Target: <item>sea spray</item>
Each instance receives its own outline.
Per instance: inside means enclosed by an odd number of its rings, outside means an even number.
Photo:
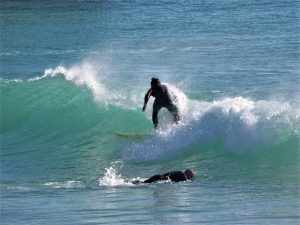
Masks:
[[[110,186],[129,185],[133,185],[132,181],[135,180],[140,180],[140,178],[139,177],[135,178],[123,178],[121,174],[120,173],[122,169],[123,165],[123,162],[121,161],[114,161],[116,162],[112,162],[110,167],[109,168],[105,168],[106,172],[105,171],[104,176],[99,179],[99,185],[102,186]]]
[[[100,186],[114,186],[122,184],[125,184],[125,180],[121,175],[117,173],[116,169],[112,167],[108,167],[110,168],[106,168],[106,171],[103,177],[99,179],[99,182]]]

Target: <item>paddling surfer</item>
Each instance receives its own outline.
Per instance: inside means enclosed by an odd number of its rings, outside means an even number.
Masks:
[[[154,183],[154,182],[170,180],[172,182],[178,182],[190,180],[195,176],[195,172],[191,169],[188,169],[183,172],[181,171],[173,171],[162,174],[163,175],[159,174],[155,175],[149,178],[144,181],[136,180],[132,182],[133,184],[148,183]]]

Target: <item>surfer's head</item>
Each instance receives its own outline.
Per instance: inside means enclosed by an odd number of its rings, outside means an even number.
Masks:
[[[195,175],[194,171],[192,169],[188,169],[186,170],[185,170],[184,174],[185,174],[188,180],[192,179]]]
[[[152,77],[151,82],[151,86],[156,86],[160,84],[160,80],[158,78]]]

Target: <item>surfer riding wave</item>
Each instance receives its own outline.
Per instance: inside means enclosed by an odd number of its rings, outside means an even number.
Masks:
[[[154,128],[157,128],[158,124],[158,113],[162,107],[163,107],[167,108],[169,112],[173,115],[173,120],[176,124],[180,121],[179,112],[177,107],[172,101],[168,90],[166,85],[161,84],[159,79],[154,77],[152,77],[151,83],[151,87],[147,92],[144,98],[144,103],[142,111],[144,112],[146,109],[148,100],[152,95],[155,99],[155,100],[153,104],[152,119],[153,125],[154,123]]]

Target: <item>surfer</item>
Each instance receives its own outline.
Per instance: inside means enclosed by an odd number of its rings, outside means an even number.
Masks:
[[[152,77],[151,83],[151,87],[146,94],[144,98],[144,103],[142,111],[144,112],[146,110],[148,99],[149,101],[150,96],[153,96],[155,99],[153,104],[152,121],[154,125],[154,128],[157,128],[158,124],[158,114],[159,110],[163,107],[167,108],[169,112],[173,115],[173,119],[175,123],[178,123],[180,119],[177,106],[172,102],[171,98],[166,85],[161,84],[159,79],[157,78]]]
[[[173,171],[162,174],[163,175],[159,174],[155,175],[143,181],[138,180],[132,181],[133,184],[146,183],[151,183],[159,181],[164,181],[169,180],[172,182],[178,182],[190,180],[196,175],[192,169],[188,169],[183,172],[181,171]]]

